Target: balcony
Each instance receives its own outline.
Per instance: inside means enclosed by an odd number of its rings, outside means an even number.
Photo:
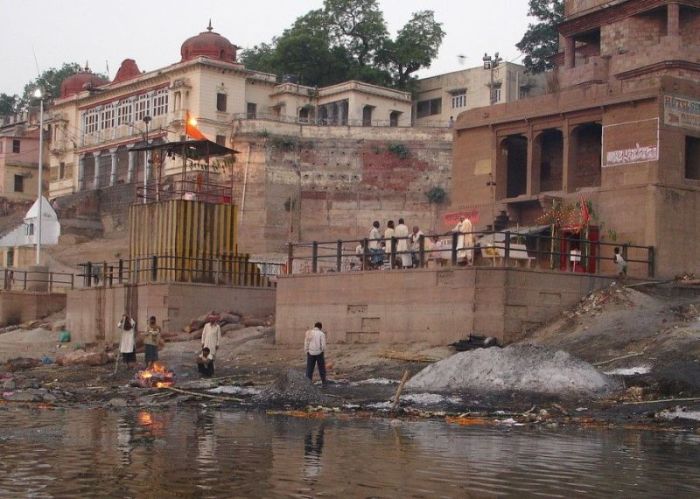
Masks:
[[[601,56],[593,56],[588,58],[587,62],[573,68],[567,69],[561,69],[559,74],[560,84],[562,88],[567,88],[590,83],[597,83],[606,82],[609,77],[609,58]]]

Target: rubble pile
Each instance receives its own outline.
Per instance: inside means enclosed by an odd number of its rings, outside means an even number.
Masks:
[[[210,311],[190,321],[188,325],[184,327],[182,332],[178,333],[167,333],[163,335],[165,341],[173,342],[197,340],[201,339],[203,329],[210,316],[217,315],[222,335],[249,327],[268,327],[274,325],[274,317],[270,316],[265,318],[261,318],[249,316],[233,311],[222,313],[218,313],[214,311]]]
[[[254,401],[263,405],[289,405],[299,407],[311,405],[323,404],[325,398],[318,388],[314,386],[310,380],[302,372],[289,368],[286,372],[277,377],[273,384],[254,397]]]
[[[572,310],[565,311],[564,315],[570,319],[574,319],[587,316],[595,316],[601,314],[606,306],[615,305],[629,307],[633,307],[634,303],[630,298],[630,290],[619,286],[614,283],[611,286],[591,293],[582,299],[576,307]]]
[[[425,368],[413,377],[406,385],[406,390],[425,392],[453,392],[458,391],[497,392],[526,392],[555,395],[596,394],[607,392],[615,387],[615,382],[597,370],[593,366],[566,353],[532,345],[512,345],[502,349],[481,349],[459,353]]]

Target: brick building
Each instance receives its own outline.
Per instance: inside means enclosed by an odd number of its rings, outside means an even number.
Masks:
[[[18,201],[36,199],[38,183],[39,139],[38,112],[26,112],[16,115],[0,117],[0,196],[9,200]]]
[[[481,226],[491,223],[491,214],[505,209],[513,223],[532,225],[554,198],[572,202],[583,198],[591,201],[608,240],[656,247],[656,274],[665,278],[684,271],[697,271],[700,256],[700,140],[700,1],[638,0],[566,0],[565,19],[559,28],[563,51],[557,58],[558,68],[551,76],[558,92],[486,108],[473,109],[459,115],[455,127],[452,200],[453,209],[481,211]]]

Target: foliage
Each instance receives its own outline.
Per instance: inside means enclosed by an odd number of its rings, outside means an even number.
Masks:
[[[285,151],[290,151],[296,149],[299,145],[299,141],[296,137],[280,136],[272,136],[269,140],[269,144],[274,148]]]
[[[529,15],[536,18],[538,22],[529,24],[528,29],[521,40],[515,46],[526,55],[523,61],[529,73],[540,73],[553,68],[552,58],[559,52],[559,37],[557,27],[564,18],[564,0],[529,0]]]
[[[5,115],[10,115],[15,113],[18,111],[18,107],[20,103],[20,98],[16,95],[9,95],[4,93],[0,93],[0,116]]]
[[[401,159],[406,159],[409,157],[410,153],[409,149],[403,144],[398,143],[394,144],[390,144],[387,148],[388,151]]]
[[[441,186],[437,186],[430,189],[427,193],[426,191],[426,196],[430,204],[434,204],[436,205],[443,204],[447,199],[447,193]]]
[[[250,69],[272,73],[294,75],[301,84],[312,86],[325,86],[353,79],[375,84],[409,88],[413,73],[424,67],[428,67],[435,57],[444,36],[441,24],[435,21],[433,11],[422,11],[415,13],[407,24],[399,31],[395,40],[390,39],[383,15],[376,0],[325,0],[322,9],[311,10],[299,18],[278,37],[274,38],[270,43],[262,43],[242,52],[241,61]]]

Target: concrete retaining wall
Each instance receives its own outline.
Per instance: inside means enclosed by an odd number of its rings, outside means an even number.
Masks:
[[[66,320],[67,328],[71,331],[73,340],[87,343],[98,341],[117,342],[119,335],[116,325],[127,308],[127,300],[129,295],[132,306],[131,313],[136,318],[138,331],[143,330],[149,316],[155,316],[164,331],[179,331],[194,318],[211,310],[224,311],[232,310],[258,317],[263,317],[274,313],[275,288],[224,287],[202,284],[180,283],[157,283],[131,286],[116,286],[112,288],[86,288],[68,292]]]
[[[66,308],[66,295],[61,293],[54,293],[23,291],[0,291],[0,326],[4,326],[17,324],[28,321],[40,319]]]
[[[276,341],[283,344],[302,343],[304,331],[316,321],[323,321],[330,342],[367,343],[396,343],[425,342],[435,345],[443,345],[464,338],[471,333],[496,337],[505,344],[526,336],[528,331],[558,315],[562,310],[573,305],[589,292],[609,285],[611,278],[577,274],[506,268],[448,268],[363,272],[340,274],[311,274],[285,277],[279,280],[277,291],[276,322]]]

